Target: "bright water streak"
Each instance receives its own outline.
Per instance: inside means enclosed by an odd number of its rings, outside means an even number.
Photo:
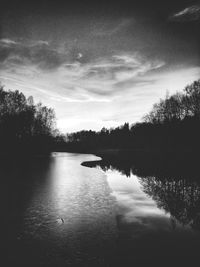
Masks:
[[[148,263],[153,260],[155,265],[155,250],[157,250],[156,258],[167,253],[173,253],[172,244],[177,241],[175,246],[179,246],[184,239],[188,240],[188,235],[193,240],[194,233],[188,226],[184,227],[176,223],[176,229],[169,213],[160,208],[152,198],[145,193],[140,179],[133,175],[129,178],[122,176],[119,172],[111,170],[105,173],[97,168],[89,168],[81,166],[82,161],[98,160],[96,156],[88,155],[64,153],[54,153],[50,158],[37,158],[22,164],[14,164],[13,168],[5,167],[1,170],[3,181],[10,191],[10,196],[6,203],[4,198],[4,208],[6,212],[5,223],[8,230],[7,237],[7,249],[12,255],[12,264],[18,262],[22,266],[127,266],[133,263],[146,265],[146,261],[142,258],[144,253]],[[6,197],[3,191],[2,195]]]

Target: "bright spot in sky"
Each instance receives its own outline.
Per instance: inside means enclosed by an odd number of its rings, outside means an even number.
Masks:
[[[83,57],[82,53],[78,53],[77,58],[79,59]]]

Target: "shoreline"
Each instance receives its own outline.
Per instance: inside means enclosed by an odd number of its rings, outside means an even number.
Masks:
[[[195,163],[198,159],[199,151],[198,149],[194,150],[185,149],[181,150],[159,150],[125,149],[103,149],[91,150],[65,149],[59,150],[61,149],[55,149],[44,153],[17,153],[15,152],[7,154],[0,154],[0,159],[12,159],[12,158],[16,159],[16,157],[19,159],[24,159],[42,157],[50,157],[52,153],[69,153],[90,154],[99,157],[103,160],[108,161],[112,161],[131,162],[141,160],[147,160],[147,159],[151,161],[156,159],[170,161],[175,160],[177,161],[188,160],[188,162],[194,161]]]

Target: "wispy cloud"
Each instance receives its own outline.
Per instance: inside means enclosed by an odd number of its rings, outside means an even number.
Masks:
[[[13,64],[29,65],[36,64],[39,68],[44,69],[52,69],[57,67],[64,63],[67,57],[67,54],[61,53],[57,50],[50,46],[48,42],[40,40],[36,41],[25,41],[27,40],[17,41],[9,39],[0,39],[0,63],[3,64],[3,67]]]
[[[5,77],[12,78],[16,77],[34,86],[36,90],[46,94],[58,101],[71,102],[84,102],[95,101],[106,102],[111,100],[121,94],[121,90],[125,91],[130,90],[130,86],[125,85],[136,82],[138,78],[143,76],[150,71],[160,68],[166,63],[155,59],[149,60],[137,53],[119,52],[109,56],[96,58],[89,61],[81,62],[85,55],[77,51],[77,55],[71,56],[68,50],[61,52],[56,47],[52,47],[49,43],[41,40],[22,43],[10,40],[6,42],[6,49],[0,42],[0,50],[5,57],[0,58],[0,67]],[[52,90],[54,93],[50,93]]]
[[[169,20],[176,21],[195,21],[200,20],[200,6],[199,4],[197,5],[193,5],[182,10],[176,13],[171,16],[170,16]]]
[[[9,45],[13,45],[17,44],[17,42],[13,40],[7,38],[3,38],[1,39],[0,40],[0,45],[5,45],[3,46],[7,45],[5,46]]]
[[[168,76],[166,70],[164,61],[152,56],[148,58],[144,55],[137,51],[115,51],[109,54],[87,58],[84,53],[78,49],[74,52],[67,48],[60,51],[60,47],[52,44],[43,40],[38,40],[31,41],[4,39],[0,41],[0,79],[7,88],[20,90],[27,95],[33,95],[36,101],[41,101],[45,104],[49,105],[55,109],[58,116],[58,123],[61,130],[68,131],[83,128],[88,128],[98,129],[104,126],[111,127],[122,123],[125,121],[137,121],[149,110],[154,102],[165,94],[166,89],[174,90],[177,89],[182,89],[182,85],[188,83],[188,76],[193,80],[198,76],[199,68],[195,69],[191,69],[183,68],[186,71],[177,73],[173,70]]]
[[[115,22],[117,21],[110,21],[98,23],[94,25],[93,24],[92,35],[102,37],[116,34],[121,32],[122,31],[126,30],[129,26],[133,25],[134,21],[134,19],[132,18],[128,18],[124,19],[120,19],[122,20]]]

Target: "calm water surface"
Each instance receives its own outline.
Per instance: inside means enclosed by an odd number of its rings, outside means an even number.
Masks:
[[[154,266],[193,266],[198,258],[198,254],[200,242],[200,185],[195,181],[188,182],[183,179],[176,180],[170,179],[161,180],[151,176],[142,178],[131,173],[128,178],[125,173],[114,167],[105,168],[97,164],[95,169],[82,166],[81,162],[99,160],[94,156],[90,155],[63,153],[53,153],[51,157],[45,158],[41,157],[22,161],[2,162],[0,167],[1,185],[1,201],[2,207],[1,222],[3,222],[3,246],[6,250],[6,266]]]

